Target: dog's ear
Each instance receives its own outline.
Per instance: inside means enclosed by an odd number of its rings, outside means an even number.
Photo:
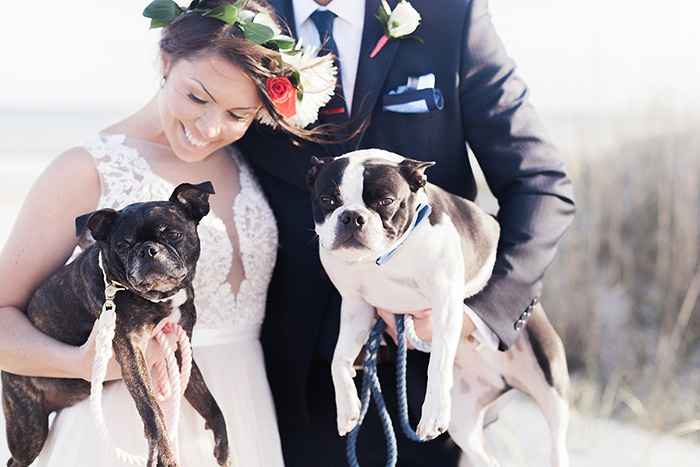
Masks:
[[[399,165],[402,174],[408,182],[411,189],[414,192],[427,184],[427,178],[424,173],[427,168],[435,165],[435,161],[427,161],[429,162],[415,160],[405,158]]]
[[[312,156],[311,159],[312,166],[309,170],[306,177],[306,181],[310,188],[313,188],[315,182],[318,174],[322,167],[326,164],[334,160],[334,157],[325,157],[319,158],[315,156]]]
[[[186,214],[190,218],[198,222],[209,213],[210,208],[208,200],[210,195],[215,194],[212,183],[207,181],[197,185],[193,185],[188,183],[184,183],[176,187],[171,196],[170,201],[178,205]]]
[[[106,240],[114,225],[120,213],[112,209],[103,209],[92,213],[86,214],[76,218],[76,236],[81,236],[86,227],[87,227],[95,240],[102,241]]]
[[[93,213],[89,213],[80,216],[75,219],[76,235],[78,237],[80,237],[83,233],[87,225],[87,223],[90,217]]]

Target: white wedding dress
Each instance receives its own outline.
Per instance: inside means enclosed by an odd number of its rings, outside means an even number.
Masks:
[[[232,207],[245,277],[238,287],[227,281],[235,251],[224,223],[210,212],[200,223],[201,254],[194,283],[198,320],[194,329],[192,343],[193,355],[208,386],[225,415],[233,465],[241,467],[281,466],[283,462],[273,402],[266,376],[262,351],[258,337],[264,315],[267,288],[276,258],[277,230],[272,212],[250,169],[233,148],[230,154],[240,169],[240,190]],[[101,180],[102,193],[98,207],[119,209],[133,202],[168,199],[175,187],[155,174],[147,162],[123,135],[98,135],[80,144],[93,156]],[[105,449],[99,440],[89,407],[89,401],[85,400],[75,406],[60,411],[53,422],[48,439],[35,465],[56,467],[119,466],[124,465]],[[110,436],[117,446],[130,454],[148,455],[142,422],[123,381],[105,385],[103,400],[104,415]],[[178,434],[181,465],[187,467],[215,466],[212,432],[204,429],[204,421],[183,397]]]

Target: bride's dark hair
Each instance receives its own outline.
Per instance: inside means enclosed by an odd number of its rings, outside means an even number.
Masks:
[[[316,139],[317,131],[302,129],[289,124],[279,112],[271,100],[266,82],[268,77],[280,76],[290,71],[282,69],[278,52],[245,39],[243,31],[236,25],[232,25],[218,19],[194,13],[182,15],[163,28],[160,44],[160,50],[169,56],[171,65],[180,60],[197,60],[211,54],[216,54],[237,67],[255,83],[264,108],[280,129],[294,136],[306,139]],[[256,0],[243,0],[240,10],[248,10],[256,13],[265,12],[279,24],[279,20],[266,3]],[[197,9],[212,9],[218,6],[234,4],[236,0],[204,0],[197,5]]]

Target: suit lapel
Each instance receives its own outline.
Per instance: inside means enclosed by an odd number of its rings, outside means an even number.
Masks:
[[[377,42],[385,34],[382,25],[376,16],[381,4],[380,0],[367,0],[361,48],[351,114],[353,118],[353,131],[357,130],[363,120],[369,117],[379,97],[384,82],[400,44],[400,40],[389,40],[374,58],[369,57]],[[350,141],[348,146],[351,150],[359,147],[364,131]],[[392,0],[389,4],[396,4]]]
[[[288,27],[292,36],[292,37],[296,38],[296,26],[292,2],[291,0],[269,0],[268,2],[273,8],[277,13],[278,16]]]

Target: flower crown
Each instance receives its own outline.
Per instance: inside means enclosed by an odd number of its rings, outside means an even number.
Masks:
[[[266,13],[240,9],[244,0],[239,0],[234,4],[219,6],[212,9],[198,8],[203,0],[194,0],[187,9],[183,9],[173,0],[154,0],[143,10],[143,16],[151,19],[150,29],[166,26],[180,16],[186,14],[199,14],[217,19],[240,28],[244,34],[245,39],[279,53],[280,57],[279,62],[284,74],[276,77],[268,77],[266,84],[272,103],[288,124],[300,128],[304,128],[318,119],[318,110],[329,101],[335,90],[337,70],[330,55],[318,56],[315,48],[302,49],[301,42],[296,43],[292,37],[284,35],[273,19]],[[276,122],[263,107],[259,112],[256,118],[261,122],[274,128],[278,126]]]

